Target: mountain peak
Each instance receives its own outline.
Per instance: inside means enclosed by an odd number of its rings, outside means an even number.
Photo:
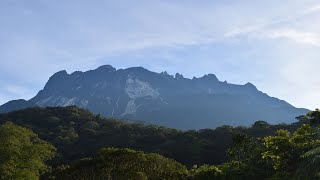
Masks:
[[[57,72],[52,76],[63,76],[68,75],[67,71],[66,70],[62,70]]]
[[[175,79],[181,80],[179,79],[184,79],[184,76],[182,74],[176,73],[175,75]]]
[[[159,74],[163,75],[168,76],[170,75],[166,72],[168,71],[163,71]]]
[[[115,117],[127,119],[139,120],[182,129],[191,129],[214,127],[221,125],[250,125],[257,120],[261,119],[265,120],[269,123],[279,122],[279,118],[283,122],[292,122],[296,116],[303,114],[308,111],[302,109],[298,109],[285,102],[268,96],[257,90],[253,84],[249,83],[242,85],[231,84],[219,81],[215,74],[208,74],[198,78],[189,79],[178,73],[173,76],[165,72],[161,73],[152,72],[142,67],[135,67],[117,70],[113,67],[109,65],[104,65],[96,69],[85,72],[75,72],[70,75],[64,70],[56,73],[49,79],[44,89],[39,92],[35,97],[28,101],[15,101],[1,107],[4,111],[19,109],[26,107],[41,106],[41,107],[52,106],[68,106],[75,105],[109,117]]]
[[[116,71],[116,68],[112,67],[114,66],[108,65],[103,65],[99,67],[95,70],[102,71],[110,72],[115,71]]]
[[[18,110],[30,107],[36,107],[37,105],[23,99],[19,99],[17,100],[13,100],[6,103],[1,106],[0,107],[0,113],[6,113],[11,111]]]
[[[199,79],[209,80],[218,81],[220,80],[215,76],[217,75],[212,74],[209,74],[205,75]]]
[[[124,68],[124,72],[126,72],[130,74],[131,75],[135,75],[136,77],[136,75],[140,76],[144,76],[144,75],[148,76],[147,74],[151,73],[151,71],[148,71],[150,70],[144,68],[140,66],[138,67],[133,67],[125,69]]]
[[[138,67],[131,67],[126,69],[126,70],[137,71],[148,71],[148,70],[140,66]]]
[[[54,80],[59,82],[59,80],[63,79],[67,79],[65,78],[69,76],[69,75],[66,70],[62,70],[58,72],[57,72],[50,77],[49,81],[50,81]]]
[[[249,82],[247,83],[243,86],[254,89],[256,90],[257,89],[256,86]]]

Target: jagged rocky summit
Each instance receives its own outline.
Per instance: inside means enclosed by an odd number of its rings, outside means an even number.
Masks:
[[[104,65],[96,69],[85,72],[77,71],[69,74],[65,71],[61,71],[54,74],[49,80],[43,89],[33,98],[27,101],[23,100],[12,101],[0,106],[0,112],[7,112],[28,107],[38,106],[42,107],[51,106],[69,106],[74,105],[108,117],[113,117],[122,119],[139,120],[149,123],[153,123],[175,128],[186,129],[212,128],[223,125],[250,125],[259,120],[264,120],[272,124],[281,123],[291,123],[295,121],[295,117],[306,113],[309,110],[296,108],[284,101],[270,96],[258,90],[253,84],[237,85],[219,81],[215,75],[209,74],[199,78],[188,79],[177,73],[174,77],[165,72],[159,73],[152,72],[141,67],[136,67],[125,69],[116,69],[109,65]]]

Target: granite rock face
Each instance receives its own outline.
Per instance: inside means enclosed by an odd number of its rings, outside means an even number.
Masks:
[[[65,71],[61,71],[54,74],[49,80],[43,89],[33,98],[28,101],[13,101],[0,107],[0,112],[8,112],[12,106],[12,110],[21,109],[27,107],[38,106],[42,107],[49,106],[69,106],[73,105],[88,109],[95,113],[99,113],[105,116],[123,119],[141,120],[145,122],[163,125],[174,128],[187,129],[212,128],[223,125],[250,125],[259,120],[263,120],[273,124],[280,123],[291,123],[295,121],[295,117],[307,113],[308,109],[300,109],[296,108],[284,101],[271,97],[257,89],[253,84],[237,85],[219,81],[215,75],[209,74],[199,78],[188,79],[179,74],[172,76],[165,72],[161,73],[155,73],[141,67],[137,67],[118,70],[108,65],[99,67],[95,70],[84,72],[77,71],[73,73],[69,74]]]

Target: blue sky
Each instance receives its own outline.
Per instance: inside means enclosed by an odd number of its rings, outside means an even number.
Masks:
[[[33,97],[43,87],[50,76],[57,71],[64,69],[70,73],[76,70],[84,70],[94,69],[101,65],[109,64],[117,68],[122,68],[134,66],[141,66],[157,72],[166,71],[172,74],[177,72],[182,73],[185,77],[202,76],[208,73],[215,73],[220,80],[238,84],[253,83],[262,91],[286,101],[298,107],[304,107],[312,109],[319,107],[320,91],[320,52],[320,0],[273,0],[263,1],[241,0],[130,0],[67,0],[0,0],[0,104],[13,99],[23,98],[27,99]]]

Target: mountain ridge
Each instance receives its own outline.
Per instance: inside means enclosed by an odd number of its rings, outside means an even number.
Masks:
[[[208,74],[201,77],[186,78],[181,74],[169,75],[166,71],[159,73],[153,72],[141,67],[135,67],[124,69],[117,69],[109,65],[103,65],[94,70],[84,71],[86,72],[76,71],[70,74],[64,70],[58,72],[51,76],[43,89],[34,97],[27,101],[34,105],[42,107],[49,106],[68,106],[75,105],[103,115],[107,117],[111,117],[142,120],[149,123],[153,123],[175,128],[185,129],[204,128],[212,128],[223,125],[249,125],[258,120],[264,120],[270,123],[290,123],[294,122],[294,118],[299,115],[304,114],[309,110],[296,108],[285,101],[270,96],[260,91],[251,83],[247,83],[243,85],[231,84],[226,81],[222,82],[213,74]],[[0,106],[0,112],[3,112],[3,106]]]

